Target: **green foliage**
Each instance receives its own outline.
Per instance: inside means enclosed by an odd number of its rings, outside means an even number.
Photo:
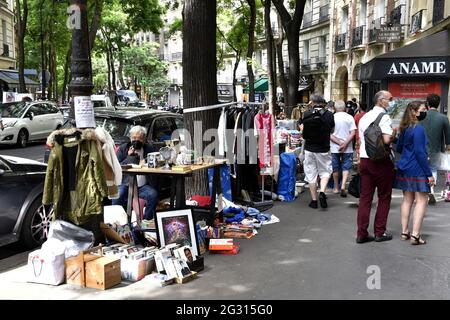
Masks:
[[[137,81],[141,84],[150,95],[153,100],[156,100],[162,97],[165,93],[170,84],[170,82],[166,76],[167,68],[167,64],[159,59],[157,51],[158,44],[154,43],[147,43],[140,47],[129,47],[124,50],[124,75],[133,79],[136,77]]]

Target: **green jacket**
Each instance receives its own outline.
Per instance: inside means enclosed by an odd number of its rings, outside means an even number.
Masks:
[[[53,146],[49,158],[45,181],[43,197],[43,204],[48,205],[53,204],[54,212],[54,217],[66,217],[75,224],[80,225],[89,221],[92,215],[102,214],[103,210],[103,198],[107,196],[107,187],[103,169],[103,164],[97,144],[95,133],[93,129],[76,130],[72,129],[55,131],[49,138],[47,143]],[[74,147],[75,165],[64,170],[64,163],[63,147],[68,148]],[[69,182],[71,176],[73,180],[72,189]]]
[[[429,143],[427,146],[427,151],[429,155],[439,153],[445,149],[445,145],[450,145],[450,130],[449,119],[445,115],[440,113],[436,110],[430,109],[427,113],[426,117],[421,123],[425,129],[425,130]]]

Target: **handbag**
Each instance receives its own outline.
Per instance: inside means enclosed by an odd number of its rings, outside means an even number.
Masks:
[[[450,171],[450,153],[443,153],[442,151],[439,155],[438,166],[438,170],[446,171]]]
[[[360,175],[358,174],[354,174],[349,184],[348,191],[348,193],[355,197],[355,198],[359,198],[360,196]]]

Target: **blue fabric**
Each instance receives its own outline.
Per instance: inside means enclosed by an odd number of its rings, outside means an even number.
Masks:
[[[353,161],[353,153],[332,153],[332,164],[333,172],[349,171],[352,167]]]
[[[139,198],[144,199],[146,202],[144,214],[144,219],[149,220],[153,219],[155,209],[158,202],[158,194],[155,189],[148,185],[144,185],[138,189]],[[112,199],[112,205],[121,205],[126,211],[128,194],[128,185],[119,185],[119,199]]]
[[[248,207],[247,212],[246,211],[247,215],[252,216],[256,216],[261,212],[258,209],[250,207]]]
[[[416,126],[407,128],[400,136],[397,145],[397,152],[401,154],[400,160],[397,163],[397,170],[402,176],[415,177],[431,177],[432,173],[428,161],[428,157],[426,151],[426,146],[428,142],[426,136],[425,131],[422,125],[416,125]]]
[[[285,201],[289,202],[295,200],[295,195],[296,173],[296,155],[293,153],[282,153],[280,156],[280,165],[278,181],[278,195],[283,197]]]
[[[243,211],[241,213],[237,214],[232,217],[229,218],[227,217],[226,216],[225,220],[227,223],[238,222],[238,223],[242,221],[245,217],[245,215]]]
[[[223,209],[223,212],[225,216],[231,216],[239,214],[243,214],[244,212],[241,208],[237,207],[227,207]]]
[[[411,177],[403,175],[401,172],[398,172],[395,179],[394,183],[393,188],[399,189],[404,191],[415,192],[423,192],[427,193],[431,192],[427,177]]]
[[[234,201],[232,200],[231,179],[231,173],[230,166],[228,165],[224,165],[220,167],[220,173],[221,179],[222,193],[224,198],[230,201]],[[212,186],[213,182],[214,170],[213,168],[209,168],[208,170],[209,188],[211,197],[212,195]]]

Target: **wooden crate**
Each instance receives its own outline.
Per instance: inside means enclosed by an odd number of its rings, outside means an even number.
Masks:
[[[86,287],[104,290],[112,287],[116,285],[121,283],[121,277],[120,258],[114,257],[109,257],[106,256],[90,261],[85,264]]]
[[[191,275],[183,277],[184,278],[178,278],[180,277],[175,278],[177,283],[180,284],[184,284],[191,281],[196,278],[197,278],[197,272],[193,271],[192,271]]]
[[[73,284],[83,286],[85,286],[85,266],[86,262],[92,261],[101,257],[102,255],[102,250],[101,246],[98,246],[85,251],[79,253],[77,256],[69,258],[65,260],[65,264],[66,284]]]

